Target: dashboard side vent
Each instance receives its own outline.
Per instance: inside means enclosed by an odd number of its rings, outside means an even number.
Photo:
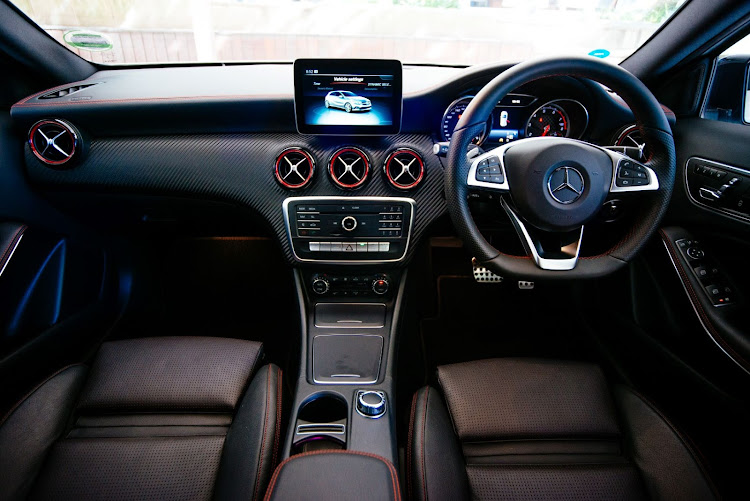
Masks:
[[[329,164],[329,173],[333,182],[342,188],[349,189],[354,189],[359,187],[365,183],[369,172],[370,166],[369,158],[362,150],[352,147],[345,147],[336,151],[331,158]]]
[[[312,181],[315,167],[315,162],[311,154],[299,147],[293,147],[286,149],[280,153],[276,160],[275,167],[275,175],[276,179],[284,188],[291,189],[300,189],[306,186]]]
[[[97,83],[92,83],[90,84],[85,84],[72,86],[63,89],[59,89],[43,95],[37,99],[55,99],[63,97],[95,85]]]
[[[406,148],[400,148],[389,154],[384,164],[384,171],[391,185],[398,189],[405,190],[413,189],[419,185],[423,179],[425,170],[423,158],[416,151]]]
[[[66,121],[59,119],[45,119],[34,124],[29,132],[28,143],[32,152],[40,161],[49,166],[60,167],[72,161],[80,150],[81,144],[80,134],[73,125]]]

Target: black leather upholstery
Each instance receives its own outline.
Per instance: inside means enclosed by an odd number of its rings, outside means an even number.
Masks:
[[[278,454],[281,407],[281,371],[273,365],[263,366],[251,380],[261,356],[262,346],[255,342],[217,338],[163,337],[104,343],[90,370],[80,365],[61,370],[25,398],[0,425],[0,499],[261,499]]]
[[[382,457],[364,452],[339,450],[304,453],[290,457],[279,465],[272,478],[265,500],[332,500],[385,501],[389,500],[400,501],[401,497],[397,473],[393,465]]]
[[[446,366],[438,368],[438,380],[445,398],[434,388],[423,388],[414,397],[407,455],[408,492],[411,499],[551,499],[716,499],[713,486],[689,445],[653,407],[629,389],[619,386],[609,389],[600,370],[591,364],[524,359],[494,359]]]

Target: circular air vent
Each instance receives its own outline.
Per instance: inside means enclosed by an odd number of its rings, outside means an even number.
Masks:
[[[633,124],[633,125],[628,126],[621,130],[618,135],[615,144],[618,146],[632,147],[639,148],[641,152],[640,158],[637,160],[645,160],[648,156],[647,148],[637,125]]]
[[[411,149],[403,148],[393,151],[387,158],[384,165],[384,171],[390,183],[395,187],[402,190],[406,190],[414,188],[419,185],[424,176],[424,163],[420,155]]]
[[[73,160],[80,147],[80,133],[69,123],[59,119],[40,120],[31,127],[29,134],[29,145],[31,150],[38,159],[47,165],[59,167]]]
[[[366,181],[369,171],[369,160],[366,154],[362,151],[353,147],[347,147],[338,150],[333,155],[329,163],[329,172],[333,181],[339,186],[346,189],[353,189],[359,187]]]
[[[307,152],[300,148],[293,147],[285,150],[277,157],[275,165],[275,175],[278,182],[287,189],[299,189],[309,184],[313,177],[315,165],[313,157]]]

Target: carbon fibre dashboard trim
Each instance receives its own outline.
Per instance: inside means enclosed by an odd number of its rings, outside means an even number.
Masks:
[[[208,134],[102,138],[91,139],[89,151],[74,170],[58,171],[43,166],[26,146],[26,165],[31,182],[47,187],[81,191],[190,196],[233,203],[250,208],[259,214],[273,230],[289,263],[296,263],[288,239],[282,204],[291,194],[276,182],[274,174],[275,161],[280,151],[293,146],[304,146],[319,163],[328,158],[340,147],[352,144],[365,151],[376,165],[382,164],[389,153],[396,148],[407,147],[418,151],[425,160],[425,177],[419,188],[409,194],[416,206],[409,249],[398,267],[408,263],[426,228],[447,210],[443,192],[443,171],[440,162],[431,152],[433,143],[431,137],[425,134],[404,134],[385,137],[345,137],[303,136],[293,133],[263,133],[259,134]],[[375,175],[359,189],[346,191],[336,187],[320,168],[307,188],[295,192],[293,196],[354,197],[400,197],[404,193],[390,185],[382,173]]]

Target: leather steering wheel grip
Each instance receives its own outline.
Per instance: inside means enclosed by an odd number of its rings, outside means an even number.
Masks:
[[[676,168],[676,160],[674,142],[668,121],[658,101],[642,82],[623,68],[594,58],[570,57],[537,59],[516,65],[491,80],[473,99],[456,126],[447,157],[445,188],[449,214],[458,233],[473,255],[490,270],[501,275],[543,280],[551,279],[596,278],[609,274],[619,269],[632,259],[657,229],[667,209],[673,191]],[[479,231],[469,210],[467,181],[470,165],[465,153],[472,139],[481,132],[487,118],[501,98],[527,82],[553,76],[569,76],[594,80],[613,90],[630,106],[644,140],[649,146],[651,157],[644,163],[657,174],[660,185],[659,190],[651,193],[641,203],[639,213],[623,239],[606,253],[597,256],[580,258],[573,270],[559,271],[542,270],[527,256],[510,256],[502,253],[489,244]]]

